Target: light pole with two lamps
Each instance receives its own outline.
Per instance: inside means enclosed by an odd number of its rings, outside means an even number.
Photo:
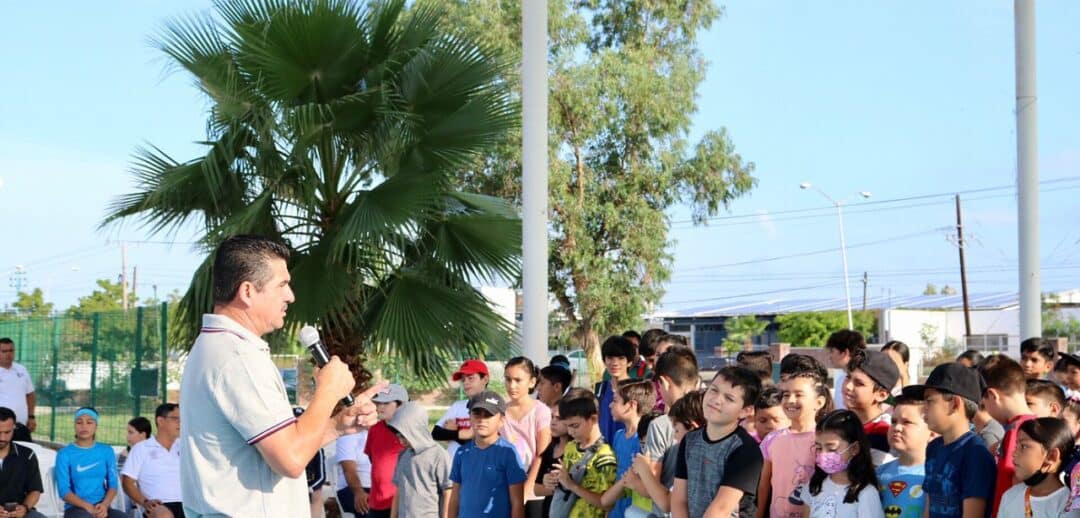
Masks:
[[[808,182],[802,182],[799,187],[804,190],[812,189],[820,194],[836,207],[838,216],[840,236],[840,246],[842,258],[844,282],[846,301],[848,328],[854,330],[851,295],[850,290],[848,268],[848,264],[846,252],[846,243],[843,219],[842,206],[846,200],[836,200],[819,188]],[[863,198],[870,198],[872,193],[865,191],[861,191],[856,193]]]

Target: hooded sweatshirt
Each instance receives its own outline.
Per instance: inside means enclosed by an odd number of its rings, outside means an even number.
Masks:
[[[409,443],[399,456],[393,478],[398,492],[398,516],[439,516],[442,508],[444,491],[452,489],[453,484],[450,479],[451,461],[448,452],[434,441],[428,428],[428,414],[425,408],[414,402],[409,402],[401,406],[390,421],[389,426],[403,437]]]

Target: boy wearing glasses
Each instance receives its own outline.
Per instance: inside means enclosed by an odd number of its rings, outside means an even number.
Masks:
[[[926,422],[930,430],[941,435],[927,445],[923,489],[927,496],[927,518],[979,518],[987,516],[993,498],[996,469],[995,463],[984,442],[971,429],[971,420],[977,411],[986,386],[979,373],[958,363],[947,363],[938,366],[932,371],[924,385],[914,385],[903,388],[903,396],[925,401]]]

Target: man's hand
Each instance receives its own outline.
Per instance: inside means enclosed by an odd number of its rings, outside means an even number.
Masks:
[[[35,432],[37,428],[36,418],[34,417],[29,417],[27,421],[27,427],[31,433]]]
[[[363,429],[371,427],[378,422],[375,404],[371,401],[373,397],[389,385],[388,381],[384,380],[376,383],[354,398],[354,405],[344,408],[335,418],[335,426],[342,435],[357,433]]]
[[[357,514],[364,515],[368,513],[369,509],[368,496],[367,492],[362,489],[354,495],[354,506]]]
[[[143,506],[146,511],[148,515],[152,511],[157,507],[163,503],[159,500],[152,500],[148,499],[143,501]]]
[[[21,504],[17,504],[14,512],[8,514],[9,517],[16,518],[23,518],[27,515],[28,509],[27,507]]]
[[[347,365],[342,362],[339,357],[333,356],[327,364],[321,368],[318,368],[315,373],[316,389],[326,391],[337,398],[343,398],[351,392],[355,386],[356,382],[352,374]]]

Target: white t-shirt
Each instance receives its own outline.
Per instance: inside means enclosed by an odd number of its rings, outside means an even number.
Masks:
[[[356,470],[362,487],[371,488],[371,471],[372,467],[369,457],[364,453],[368,432],[365,430],[357,433],[339,437],[336,442],[335,463],[337,467],[338,475],[337,489],[341,490],[348,486],[341,463],[345,461],[356,461]]]
[[[455,421],[458,430],[471,429],[471,424],[469,417],[469,412],[467,408],[468,400],[460,400],[452,404],[448,409],[446,413],[435,425],[445,428],[445,424],[451,420]],[[451,459],[453,459],[459,445],[456,441],[449,441],[447,449]]]
[[[139,491],[147,498],[164,502],[178,502],[182,501],[180,470],[180,441],[176,440],[168,451],[153,436],[133,446],[120,474],[138,482]]]
[[[28,419],[27,395],[33,393],[35,389],[28,371],[23,365],[13,362],[11,367],[6,369],[0,366],[0,406],[7,407],[14,412],[18,423],[26,424]]]
[[[793,499],[800,500],[809,507],[811,518],[883,518],[884,514],[877,488],[873,485],[866,486],[859,492],[857,501],[852,503],[843,503],[848,487],[837,484],[827,477],[822,484],[821,490],[816,496],[810,493],[809,484],[800,485],[796,490]]]
[[[1070,493],[1068,487],[1063,487],[1048,496],[1031,496],[1030,500],[1033,518],[1054,518],[1080,516],[1080,512],[1067,512],[1066,508],[1070,499]],[[1025,494],[1027,487],[1024,483],[1018,483],[1007,490],[1002,496],[999,506],[998,517],[1025,517]]]

